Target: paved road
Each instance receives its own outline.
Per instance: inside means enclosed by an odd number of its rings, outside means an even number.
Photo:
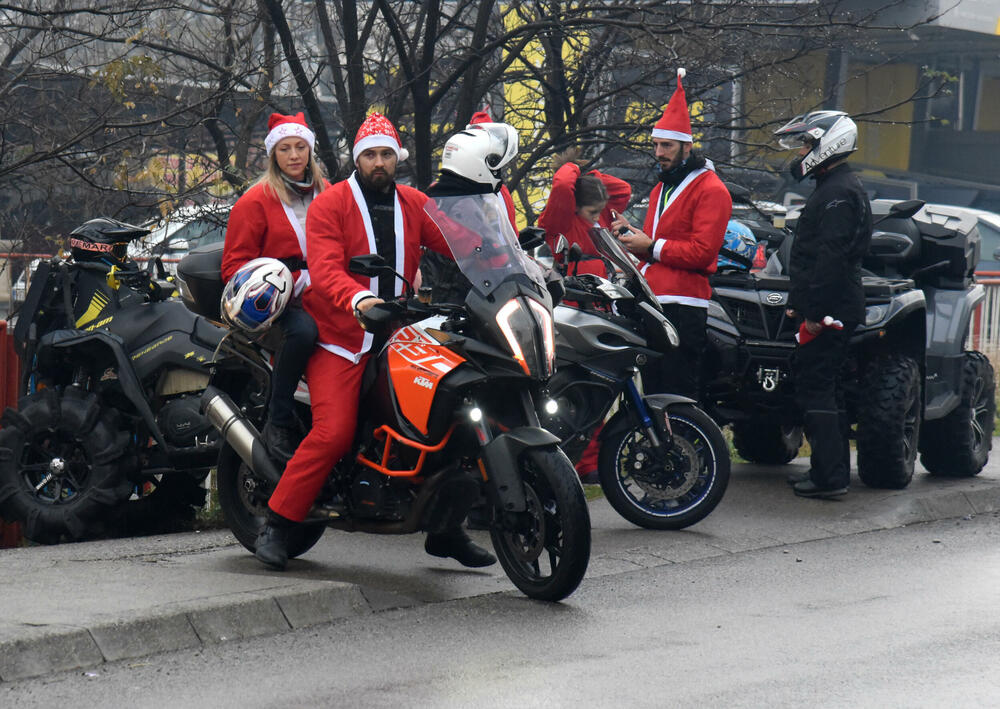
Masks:
[[[268,571],[237,545],[226,531],[0,551],[0,680],[7,682],[186,648],[210,648],[221,643],[315,626],[336,619],[368,616],[375,612],[512,591],[512,586],[499,567],[475,571],[424,555],[420,536],[389,537],[331,532],[304,558],[293,561],[284,575]],[[806,541],[837,538],[931,520],[960,519],[1000,510],[1000,465],[994,463],[976,479],[939,481],[922,474],[904,491],[876,491],[856,484],[846,499],[832,502],[794,498],[783,481],[787,470],[806,467],[802,462],[783,468],[738,465],[725,499],[709,518],[683,532],[661,533],[635,528],[616,515],[602,499],[590,504],[594,529],[592,562],[580,593],[595,581],[640,571],[661,571],[689,561],[725,560],[747,551],[774,549]],[[575,608],[575,595],[563,606]]]
[[[1000,653],[1000,617],[996,612],[1000,582],[1000,515],[995,513],[971,519],[924,524],[767,548],[588,578],[568,604],[554,605],[533,602],[508,592],[376,613],[296,632],[105,665],[86,672],[0,685],[0,705],[13,707],[94,706],[251,708],[289,706],[442,707],[682,707],[778,707],[997,706],[1000,702],[1000,676],[994,664]]]

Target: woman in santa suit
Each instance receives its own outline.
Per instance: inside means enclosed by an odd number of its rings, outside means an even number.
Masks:
[[[281,330],[283,339],[272,374],[272,388],[268,420],[262,432],[265,444],[272,456],[284,462],[291,458],[301,437],[294,411],[294,394],[319,335],[315,321],[302,307],[298,297],[309,283],[306,259],[305,223],[307,209],[314,198],[329,186],[313,153],[315,138],[301,112],[293,116],[274,113],[270,116],[265,144],[268,156],[268,167],[252,187],[239,199],[231,210],[226,233],[221,271],[224,281],[228,281],[242,265],[255,258],[269,257],[281,260],[290,268],[295,279],[295,297],[276,323]]]
[[[545,229],[547,241],[551,249],[555,252],[555,242],[561,233],[571,244],[578,243],[584,255],[577,267],[576,273],[589,273],[607,278],[605,266],[589,238],[589,231],[595,224],[609,228],[613,220],[628,204],[631,194],[631,187],[627,182],[595,170],[583,174],[578,163],[580,156],[579,148],[572,147],[552,158],[556,170],[548,201],[538,220],[538,225]]]

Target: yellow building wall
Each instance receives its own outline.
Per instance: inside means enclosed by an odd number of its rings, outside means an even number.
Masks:
[[[859,133],[859,149],[852,158],[853,162],[872,167],[900,170],[909,170],[912,126],[904,124],[913,122],[914,108],[912,101],[871,117],[871,122],[866,121],[864,116],[858,119]],[[911,64],[892,64],[879,67],[851,64],[849,68],[849,76],[858,76],[848,81],[845,92],[845,111],[854,116],[873,112],[905,101],[915,93],[918,79],[918,66]]]

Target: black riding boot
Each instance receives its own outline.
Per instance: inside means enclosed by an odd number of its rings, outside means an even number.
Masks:
[[[263,563],[278,570],[284,570],[288,560],[288,536],[297,523],[268,509],[267,520],[259,532],[255,542],[255,556]]]
[[[845,440],[842,433],[839,413],[835,411],[818,411],[814,410],[805,412],[805,433],[812,451],[810,462],[810,481],[795,483],[794,488],[797,495],[809,497],[828,497],[841,495],[847,492],[849,481],[849,468],[845,463]]]

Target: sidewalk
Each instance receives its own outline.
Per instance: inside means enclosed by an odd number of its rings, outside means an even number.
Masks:
[[[473,571],[423,553],[421,535],[386,537],[329,531],[309,554],[291,562],[286,573],[269,572],[223,530],[197,533],[0,551],[0,682],[95,666],[101,663],[286,631],[382,610],[498,592],[517,592],[498,566]],[[794,497],[783,479],[790,472],[807,468],[805,459],[783,467],[736,465],[725,499],[707,519],[682,532],[655,532],[634,527],[618,516],[603,499],[592,501],[593,547],[588,577],[617,574],[646,568],[936,520],[1000,511],[1000,457],[977,477],[963,480],[934,479],[919,470],[909,488],[899,491],[870,490],[855,478],[849,495],[838,501],[807,500]],[[475,532],[478,542],[489,545],[487,533]]]

